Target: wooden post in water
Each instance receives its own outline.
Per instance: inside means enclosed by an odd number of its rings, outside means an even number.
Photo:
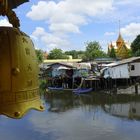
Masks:
[[[136,83],[135,86],[135,94],[138,95],[138,83]]]
[[[95,90],[96,91],[97,90],[96,81],[97,80],[94,80]]]
[[[126,86],[130,85],[129,84],[128,80],[130,79],[126,79]]]

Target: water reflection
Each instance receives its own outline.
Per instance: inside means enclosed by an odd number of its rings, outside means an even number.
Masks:
[[[21,120],[16,120],[10,119],[4,116],[0,116],[0,140],[24,140],[28,139],[33,140],[94,140],[113,140],[129,140],[139,140],[140,134],[139,135],[140,125],[139,117],[140,115],[140,107],[139,109],[140,102],[139,97],[125,96],[109,96],[102,94],[91,94],[84,96],[79,96],[69,93],[70,94],[64,93],[56,93],[54,94],[49,94],[45,95],[44,99],[46,103],[46,111],[42,112],[35,111],[31,111],[25,116]]]
[[[49,102],[50,105],[48,110],[52,112],[64,112],[68,110],[79,106],[84,109],[89,111],[93,111],[93,107],[96,111],[94,112],[97,112],[98,108],[97,107],[99,106],[107,113],[113,116],[130,119],[135,119],[140,120],[140,102],[139,96],[135,97],[134,96],[120,95],[115,96],[99,95],[91,94],[83,96],[84,95],[80,96],[72,94],[67,94],[63,93],[65,94],[47,94],[46,101]]]
[[[104,110],[108,113],[114,116],[123,118],[132,119],[140,120],[140,103],[138,102],[130,102],[126,104],[116,104],[106,105],[104,106]]]
[[[139,132],[138,128],[140,128],[140,123],[132,121],[122,120],[124,119],[119,119],[118,115],[114,115],[111,111],[111,106],[115,106],[119,110],[121,106],[117,105],[119,104],[123,106],[123,104],[127,111],[128,109],[127,105],[131,103],[130,101],[135,99],[128,98],[116,97],[111,97],[99,95],[80,96],[76,96],[72,94],[50,94],[52,95],[47,95],[46,100],[48,108],[47,117],[43,114],[39,114],[30,118],[31,123],[32,121],[33,129],[36,131],[42,134],[42,136],[45,140],[46,136],[49,140],[94,140],[92,139],[98,140],[102,139],[107,140],[111,139],[118,140],[124,140],[124,139],[128,140],[135,139],[139,138]],[[106,107],[110,107],[110,111],[106,111]],[[133,137],[135,134],[135,138]],[[128,133],[131,132],[133,133]]]

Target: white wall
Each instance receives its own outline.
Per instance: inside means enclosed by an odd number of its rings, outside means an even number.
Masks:
[[[110,71],[112,79],[118,79],[125,78],[129,78],[130,77],[129,74],[129,69],[128,64],[122,64],[124,65],[120,65],[113,67],[109,70],[112,70]]]
[[[134,62],[136,63],[131,63],[130,66],[130,76],[140,76],[140,62]],[[131,70],[131,65],[134,65],[135,69],[133,70]]]

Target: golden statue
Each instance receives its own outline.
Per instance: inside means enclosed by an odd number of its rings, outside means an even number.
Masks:
[[[20,118],[30,109],[36,109],[42,111],[44,110],[44,107],[40,98],[39,88],[38,77],[38,66],[34,47],[33,43],[29,36],[19,30],[19,20],[16,15],[14,11],[12,11],[12,9],[25,2],[27,2],[27,0],[0,0],[0,14],[4,16],[6,15],[8,17],[9,21],[13,26],[14,27],[0,27],[0,114],[6,115],[13,118]]]

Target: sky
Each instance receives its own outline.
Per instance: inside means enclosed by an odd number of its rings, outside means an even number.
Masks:
[[[63,51],[78,50],[86,50],[86,43],[92,41],[98,41],[102,47],[103,51],[107,51],[108,43],[112,42],[117,40],[119,32],[119,29],[125,41],[132,42],[140,32],[140,0],[29,0],[29,2],[23,4],[18,7],[14,10],[17,14],[20,20],[20,30],[24,32],[30,36],[34,43],[35,48],[44,50],[48,52],[55,48],[63,49]],[[0,26],[11,26],[8,21],[6,17],[0,16]]]

